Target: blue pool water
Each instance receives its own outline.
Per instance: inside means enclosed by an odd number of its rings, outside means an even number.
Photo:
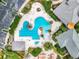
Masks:
[[[26,21],[23,23],[23,27],[22,28],[19,32],[19,35],[20,37],[31,36],[33,40],[39,40],[39,37],[38,30],[41,26],[43,29],[44,34],[45,33],[48,32],[48,31],[51,27],[50,23],[46,21],[43,17],[39,17],[37,18],[36,18],[34,23],[35,25],[33,29],[32,30],[28,29],[28,25],[30,24]]]

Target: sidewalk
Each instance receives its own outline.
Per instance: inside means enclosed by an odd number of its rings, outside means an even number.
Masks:
[[[21,7],[18,12],[22,13],[21,12],[21,11],[30,0],[25,0],[25,1]]]
[[[62,2],[64,0],[59,0],[55,1],[52,1],[53,5],[57,4]]]

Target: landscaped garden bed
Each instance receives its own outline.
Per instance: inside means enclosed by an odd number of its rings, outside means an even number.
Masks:
[[[21,18],[21,16],[20,18],[17,14],[17,16],[15,16],[14,22],[11,24],[9,32],[10,34],[14,34],[14,32],[18,25]]]
[[[32,50],[31,47],[29,53],[31,54],[35,57],[39,55],[42,51],[42,49],[38,47],[37,48],[33,48]]]

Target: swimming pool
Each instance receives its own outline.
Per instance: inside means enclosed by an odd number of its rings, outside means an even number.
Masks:
[[[33,40],[39,40],[39,37],[40,39],[38,32],[38,30],[41,26],[43,28],[43,32],[44,34],[48,32],[49,29],[51,29],[51,25],[47,20],[46,22],[45,18],[41,17],[37,17],[35,20],[34,24],[35,24],[34,28],[32,30],[28,29],[28,25],[30,24],[26,21],[23,23],[23,27],[22,28],[19,32],[19,36],[22,37],[31,36]]]

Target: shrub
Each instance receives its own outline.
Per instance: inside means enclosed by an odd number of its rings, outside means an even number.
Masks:
[[[53,48],[53,44],[49,42],[46,42],[44,45],[44,49],[47,51],[52,49]]]

